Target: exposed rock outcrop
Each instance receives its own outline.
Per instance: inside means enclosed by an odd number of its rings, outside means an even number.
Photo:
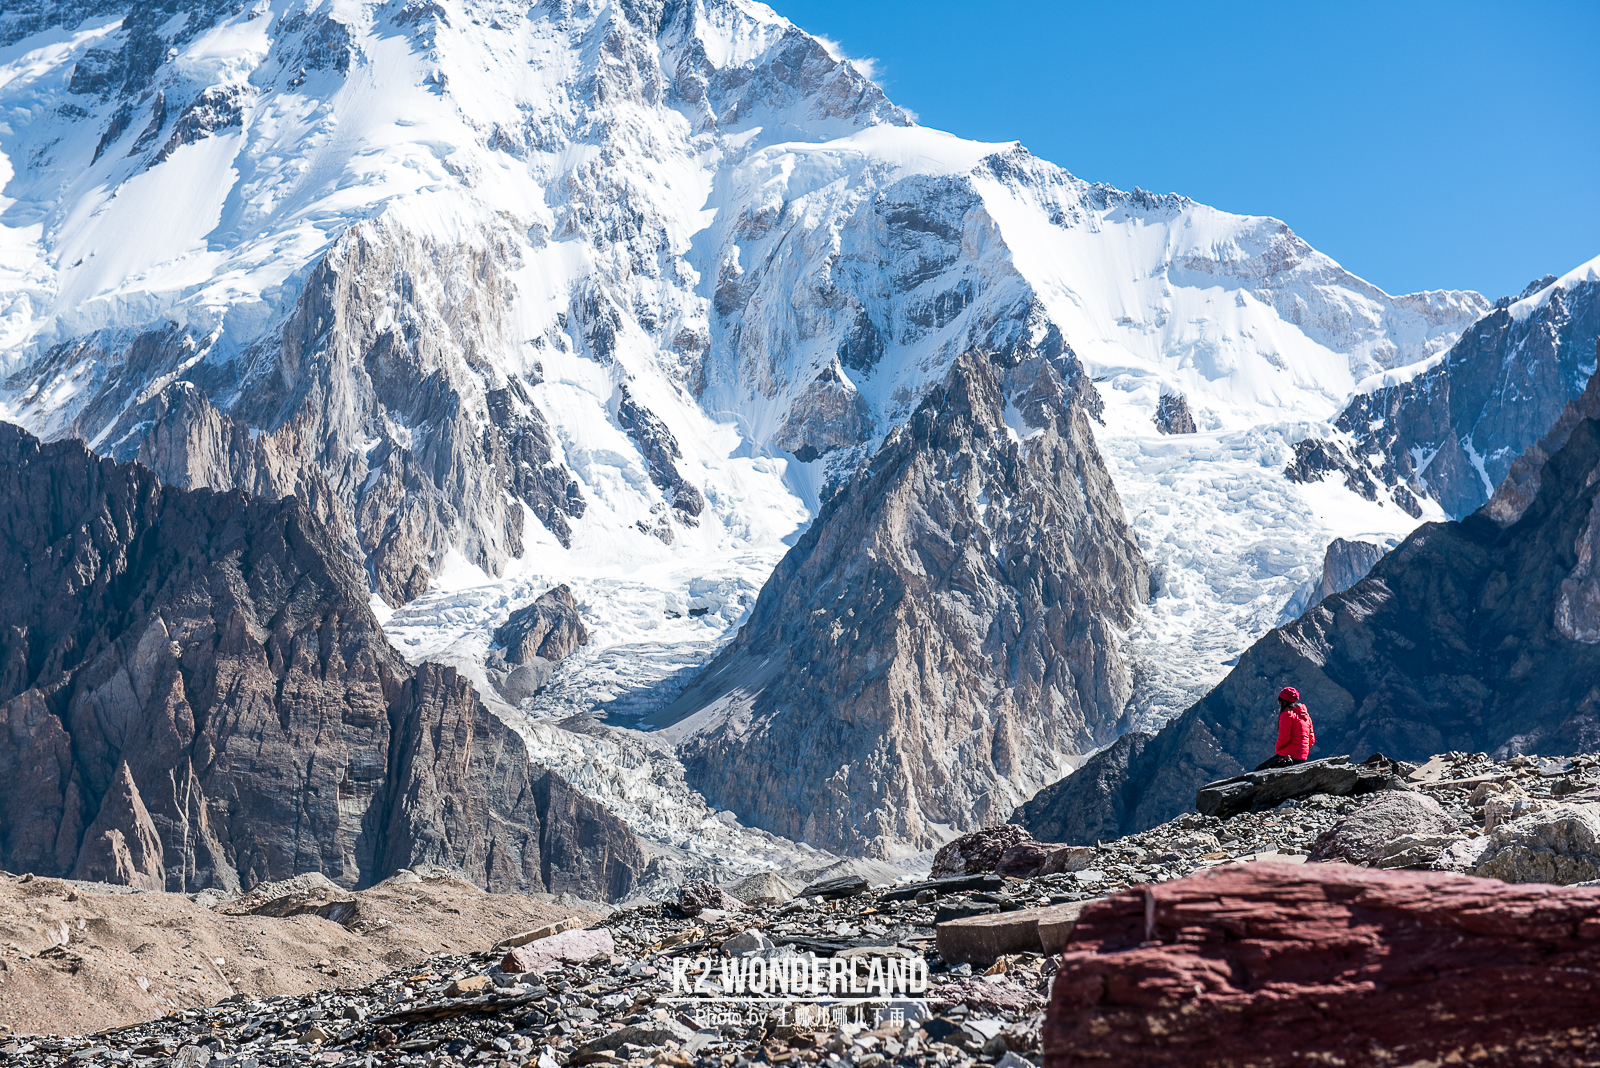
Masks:
[[[1154,422],[1159,432],[1166,434],[1192,434],[1197,432],[1197,427],[1190,411],[1185,397],[1180,393],[1163,393],[1160,398],[1154,418]]]
[[[1298,686],[1314,718],[1319,745],[1335,751],[1382,752],[1405,760],[1447,750],[1498,752],[1583,751],[1600,745],[1600,601],[1590,562],[1600,514],[1600,382],[1593,381],[1547,436],[1523,457],[1518,473],[1486,507],[1464,521],[1425,525],[1377,563],[1367,578],[1258,641],[1214,691],[1132,752],[1114,747],[1035,801],[1033,828],[1042,819],[1051,837],[1080,842],[1155,825],[1185,810],[1200,784],[1237,774],[1269,753],[1276,727],[1275,692],[1286,683]]]
[[[1586,1064],[1600,1054],[1600,1016],[1589,977],[1600,966],[1599,889],[1525,888],[1449,874],[1371,871],[1342,865],[1247,864],[1220,868],[1186,878],[1127,890],[1082,909],[1056,978],[1043,1035],[1046,1068],[1099,1063],[1197,1068],[1345,1063],[1532,1065]]]
[[[512,296],[510,251],[493,235],[449,245],[414,235],[391,223],[353,225],[313,270],[282,328],[256,342],[247,360],[206,360],[208,340],[169,323],[129,338],[118,332],[94,333],[59,346],[10,383],[24,393],[18,414],[55,437],[63,433],[105,445],[113,459],[141,461],[168,484],[185,488],[242,489],[258,497],[298,496],[328,525],[349,555],[368,562],[377,592],[392,605],[420,596],[451,547],[492,574],[525,550],[524,507],[564,545],[586,505],[575,479],[557,457],[554,438],[518,375],[496,375],[483,350],[512,348],[506,318]],[[64,426],[43,404],[65,380],[84,384]]]
[[[1288,477],[1308,482],[1337,472],[1352,489],[1373,500],[1384,486],[1404,508],[1411,494],[1434,498],[1451,517],[1463,517],[1482,505],[1508,473],[1513,462],[1553,424],[1568,401],[1578,397],[1594,370],[1597,339],[1600,334],[1600,283],[1585,280],[1559,286],[1553,276],[1532,283],[1516,302],[1504,300],[1462,335],[1443,361],[1406,381],[1357,395],[1335,421],[1337,440],[1309,439],[1298,446]]]
[[[529,762],[519,736],[490,714],[455,670],[426,664],[414,670],[388,646],[370,608],[361,574],[303,501],[165,488],[147,469],[93,457],[76,441],[42,444],[14,427],[0,424],[0,723],[0,868],[179,889],[235,889],[316,870],[344,887],[367,885],[401,867],[430,862],[462,870],[483,888],[508,891],[570,889],[590,898],[623,897],[645,861],[638,843],[620,821]]]
[[[1331,595],[1345,591],[1366,576],[1387,550],[1385,546],[1366,541],[1335,538],[1325,551],[1323,571],[1312,603],[1319,603]]]
[[[514,705],[538,692],[548,682],[554,664],[588,641],[588,633],[582,622],[578,607],[569,587],[564,584],[548,590],[532,603],[514,611],[493,635],[494,646],[487,658],[486,669],[490,681],[505,699]]]
[[[875,426],[870,406],[836,362],[828,365],[794,401],[783,425],[772,440],[778,447],[790,452],[804,464],[836,450],[865,443]]]
[[[494,633],[494,644],[504,650],[504,662],[523,665],[536,657],[551,662],[559,661],[588,641],[588,633],[582,622],[578,607],[569,587],[563,583],[547,591],[530,604],[514,611]]]
[[[838,493],[776,569],[742,631],[667,714],[710,722],[683,746],[692,784],[749,823],[816,844],[853,852],[936,846],[947,836],[937,825],[963,830],[1003,821],[1021,799],[1062,767],[1062,756],[1109,742],[1133,685],[1116,630],[1148,592],[1148,572],[1090,433],[1081,395],[1092,388],[1068,349],[1054,358],[1024,354],[1007,368],[976,352],[964,356],[852,483]],[[1004,420],[1008,396],[1030,430],[1021,442]]]

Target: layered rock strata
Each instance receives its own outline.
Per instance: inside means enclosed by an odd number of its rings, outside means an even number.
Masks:
[[[1219,687],[1152,738],[1124,739],[1030,802],[1022,820],[1038,836],[1080,842],[1155,825],[1185,810],[1199,785],[1241,773],[1269,754],[1276,734],[1276,691],[1295,684],[1310,708],[1322,749],[1415,758],[1448,749],[1513,753],[1592,750],[1600,737],[1600,581],[1592,564],[1600,528],[1600,385],[1593,380],[1542,441],[1528,450],[1490,503],[1465,521],[1425,525],[1376,564],[1367,578],[1257,641]]]
[[[1097,1063],[1195,1068],[1343,1063],[1463,1063],[1525,1066],[1588,1063],[1600,1055],[1600,1010],[1588,978],[1600,964],[1600,889],[1525,887],[1449,874],[1378,872],[1341,865],[1254,864],[1221,868],[1183,879],[1127,890],[1082,909],[1056,978],[1043,1036],[1044,1063],[1051,1068]]]
[[[73,440],[44,445],[15,427],[0,425],[0,780],[0,868],[105,880],[179,891],[232,890],[316,870],[343,887],[368,885],[401,867],[430,862],[458,869],[480,886],[501,891],[568,889],[593,899],[625,896],[644,861],[639,844],[620,822],[546,770],[531,767],[519,736],[490,714],[455,669],[426,664],[414,669],[389,647],[370,608],[363,578],[307,504],[294,497],[262,502],[243,493],[172,490],[143,467],[96,458]]]
[[[835,850],[883,852],[901,845],[928,849],[955,831],[1001,822],[1032,788],[1062,767],[1067,756],[1109,742],[1133,687],[1118,632],[1148,592],[1148,571],[1096,448],[1085,411],[1092,390],[1069,349],[1055,355],[1025,354],[1006,367],[979,353],[967,353],[853,482],[835,496],[767,582],[747,624],[667,715],[693,715],[703,725],[683,746],[691,783],[749,823]],[[1009,402],[1026,425],[1015,430],[1005,422]]]

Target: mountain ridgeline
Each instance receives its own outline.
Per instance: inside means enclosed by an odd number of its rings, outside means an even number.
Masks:
[[[364,578],[304,501],[165,487],[147,468],[94,457],[76,440],[45,444],[9,424],[0,424],[0,868],[185,892],[209,888],[234,890],[315,870],[346,887],[368,886],[402,867],[428,862],[457,869],[492,891],[568,891],[609,901],[626,897],[646,864],[640,844],[620,821],[529,760],[520,738],[489,712],[457,671],[428,663],[413,669],[387,644],[370,607]]]
[[[1424,525],[1375,565],[1366,578],[1256,642],[1219,687],[1156,734],[1129,734],[1017,810],[1014,817],[1040,838],[1087,843],[1154,826],[1192,807],[1197,786],[1241,772],[1270,755],[1276,735],[1275,692],[1284,685],[1298,686],[1315,719],[1318,755],[1381,753],[1406,760],[1452,750],[1500,753],[1581,752],[1600,745],[1600,479],[1600,381],[1597,374],[1544,437],[1516,461],[1490,501],[1464,520]]]
[[[1597,365],[1592,358],[1600,332],[1600,281],[1546,278],[1531,283],[1516,301],[1506,298],[1462,335],[1443,360],[1401,383],[1383,382],[1355,396],[1335,421],[1336,438],[1300,442],[1287,474],[1301,482],[1335,475],[1368,500],[1376,499],[1379,485],[1386,486],[1399,504],[1421,517],[1416,497],[1433,497],[1450,517],[1462,518],[1484,504],[1521,454],[1552,426],[1568,401],[1580,395]]]

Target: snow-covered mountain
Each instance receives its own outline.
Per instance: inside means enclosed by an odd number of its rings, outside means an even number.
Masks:
[[[1462,518],[1488,501],[1518,458],[1553,426],[1568,401],[1579,398],[1596,368],[1600,318],[1600,261],[1598,257],[1558,277],[1551,275],[1530,283],[1518,298],[1504,297],[1443,356],[1376,375],[1359,385],[1355,396],[1334,422],[1334,435],[1299,442],[1289,475],[1304,480],[1335,476],[1363,495],[1375,497],[1380,486],[1399,501],[1407,494],[1436,501],[1452,518]]]
[[[171,483],[304,495],[366,568],[392,636],[413,659],[451,659],[480,681],[491,632],[513,607],[564,581],[575,593],[593,637],[522,710],[536,756],[641,817],[639,776],[596,772],[595,746],[552,742],[553,722],[590,712],[625,726],[671,700],[730,635],[803,527],[970,348],[1003,354],[1063,341],[1099,388],[1095,443],[1153,572],[1153,596],[1123,636],[1136,680],[1122,726],[1150,725],[1187,706],[1250,642],[1312,596],[1331,539],[1400,536],[1418,521],[1385,492],[1369,501],[1333,482],[1292,483],[1282,475],[1297,441],[1328,428],[1359,381],[1442,355],[1490,305],[1474,292],[1386,295],[1313,250],[1275,219],[1229,215],[1182,198],[1089,184],[1011,144],[978,144],[919,127],[847,58],[750,0],[393,0],[263,0],[164,6],[120,0],[51,1],[0,15],[0,414],[46,437],[80,436],[102,453],[145,461]],[[716,820],[695,800],[650,808],[653,834],[681,845]],[[1198,432],[1165,435],[1151,421],[1162,396],[1182,395]],[[665,761],[652,789],[683,798],[668,756],[646,745],[633,767]]]

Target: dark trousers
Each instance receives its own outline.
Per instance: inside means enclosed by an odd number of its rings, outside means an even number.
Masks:
[[[1254,770],[1258,771],[1289,766],[1296,764],[1306,762],[1292,757],[1276,754],[1266,761],[1259,765]]]

